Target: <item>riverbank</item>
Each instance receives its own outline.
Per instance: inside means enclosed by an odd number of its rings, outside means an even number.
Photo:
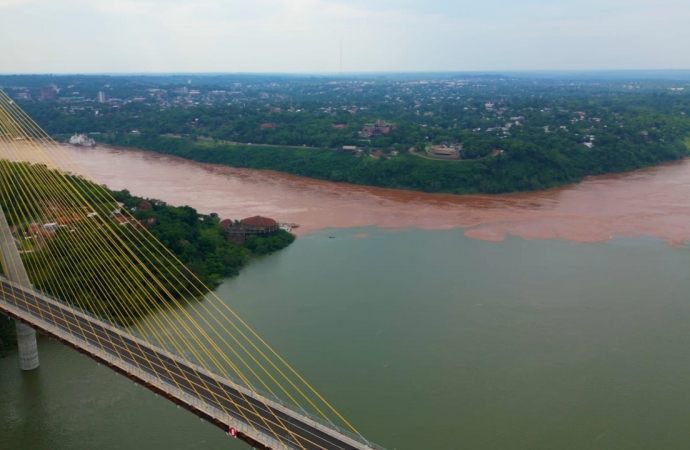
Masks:
[[[197,163],[181,158],[133,149],[101,146],[91,149],[65,146],[66,150],[77,162],[81,170],[114,189],[128,188],[135,195],[159,198],[171,204],[189,204],[205,215],[215,211],[223,217],[241,217],[245,215],[261,215],[301,224],[294,232],[299,236],[320,229],[377,226],[388,229],[420,228],[429,230],[463,228],[466,235],[477,239],[497,241],[512,235],[528,239],[561,239],[582,242],[601,242],[616,236],[651,236],[673,243],[689,241],[690,235],[687,225],[690,221],[690,160],[682,160],[623,174],[590,177],[577,184],[543,191],[494,195],[465,195],[433,194],[371,187],[317,180],[270,171],[234,168],[220,165]]]
[[[127,191],[106,191],[79,177],[68,177],[61,180],[65,185],[63,191],[78,190],[89,200],[88,207],[54,208],[47,211],[27,211],[16,208],[24,198],[40,198],[45,204],[62,205],[63,198],[47,183],[35,183],[37,176],[50,176],[58,171],[42,172],[40,166],[18,163],[5,163],[0,168],[0,179],[11,179],[17,182],[0,185],[0,199],[16,238],[22,242],[40,240],[41,245],[28,252],[23,252],[22,258],[33,287],[69,303],[80,305],[92,313],[125,325],[139,318],[153,304],[193,293],[202,295],[218,286],[223,280],[235,275],[253,259],[283,249],[292,243],[296,237],[286,231],[278,230],[267,234],[246,236],[241,245],[230,239],[227,229],[221,226],[219,216],[212,214],[203,215],[190,206],[175,207],[155,199],[133,196]],[[90,239],[96,229],[109,228],[108,235],[138,261],[138,273],[176,274],[177,292],[162,284],[145,284],[120,267],[131,267],[131,262],[120,260],[109,243]],[[113,277],[130,283],[126,288],[135,294],[128,300],[127,309],[121,309],[121,296],[117,290],[80,289],[73,286],[98,286],[105,280],[112,281]],[[14,331],[10,321],[0,316],[0,351],[12,348]],[[66,276],[71,283],[63,283]]]
[[[131,147],[186,158],[197,162],[219,164],[240,168],[267,169],[316,179],[379,187],[435,193],[470,194],[486,193],[490,194],[540,190],[578,182],[586,176],[625,172],[690,156],[690,148],[686,142],[648,142],[644,143],[618,142],[605,146],[597,146],[593,149],[570,143],[566,149],[543,152],[527,142],[518,141],[507,143],[503,153],[488,159],[457,164],[417,157],[409,154],[382,158],[357,157],[332,151],[305,149],[292,149],[217,144],[169,137],[126,134],[104,134],[101,140],[109,144]]]

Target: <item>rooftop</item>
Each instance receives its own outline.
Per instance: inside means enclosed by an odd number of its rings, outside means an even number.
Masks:
[[[255,216],[247,218],[241,220],[241,224],[246,226],[259,227],[270,227],[277,226],[277,222],[273,219],[260,216]]]

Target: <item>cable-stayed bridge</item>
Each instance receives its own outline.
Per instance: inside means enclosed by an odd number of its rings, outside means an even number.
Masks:
[[[240,438],[257,449],[382,449],[363,438],[337,411],[226,304],[217,297],[132,215],[130,209],[117,202],[108,190],[91,181],[63,149],[46,135],[4,92],[0,91],[0,247],[3,275],[0,279],[0,311],[16,319],[21,368],[31,370],[39,365],[34,329],[61,341],[215,425],[229,435]]]

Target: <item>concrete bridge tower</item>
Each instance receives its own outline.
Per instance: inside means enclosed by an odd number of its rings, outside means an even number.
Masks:
[[[22,286],[28,288],[32,288],[32,286],[20,257],[18,249],[1,206],[0,209],[0,250],[3,272],[9,280]],[[28,326],[16,320],[16,326],[20,364],[20,368],[26,371],[36,369],[39,365],[37,343],[35,330]]]

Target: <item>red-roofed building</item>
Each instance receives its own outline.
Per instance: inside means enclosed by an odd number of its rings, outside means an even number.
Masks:
[[[143,200],[137,207],[137,209],[144,210],[152,209],[153,207],[153,206],[149,201]]]
[[[240,220],[240,225],[247,231],[251,230],[256,233],[272,233],[278,230],[278,223],[274,220],[267,217],[255,216],[253,217],[248,217],[245,219]]]
[[[272,130],[276,129],[277,125],[274,123],[264,123],[260,125],[260,129],[264,130],[268,129]]]
[[[377,120],[374,124],[365,124],[361,132],[362,137],[368,138],[374,136],[380,136],[384,134],[387,134],[397,129],[397,124],[381,120]]]
[[[112,217],[113,221],[119,225],[122,226],[128,225],[130,222],[128,218],[123,215],[118,213],[119,214],[114,214]]]
[[[225,219],[221,221],[220,222],[219,224],[222,228],[227,229],[233,225],[235,223],[230,219]]]
[[[245,237],[248,235],[270,236],[278,232],[280,228],[278,223],[273,219],[260,216],[253,216],[242,220],[236,225],[231,222],[226,227],[224,224],[228,219],[221,222],[221,226],[225,228],[228,240],[240,243],[240,244],[244,243]]]

